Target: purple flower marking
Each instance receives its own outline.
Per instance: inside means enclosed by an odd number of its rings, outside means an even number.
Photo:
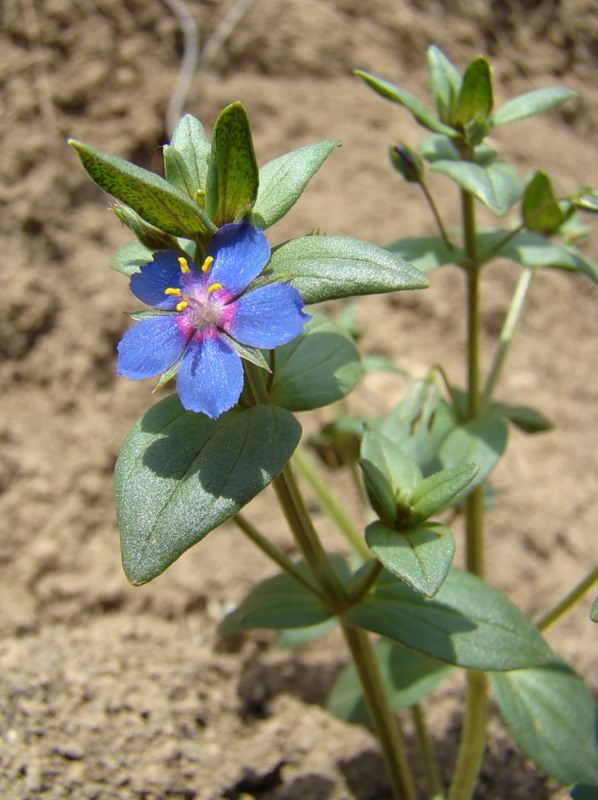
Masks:
[[[130,289],[138,298],[161,313],[141,318],[124,336],[118,346],[117,373],[132,379],[145,379],[159,374],[177,365],[177,391],[184,407],[215,419],[237,403],[243,386],[243,370],[241,358],[223,334],[242,345],[270,349],[287,343],[300,333],[309,316],[302,311],[303,303],[299,292],[288,284],[273,283],[245,292],[249,285],[265,267],[270,257],[270,247],[263,232],[244,222],[227,224],[214,234],[205,263],[199,268],[175,251],[158,252],[152,261],[131,277]]]

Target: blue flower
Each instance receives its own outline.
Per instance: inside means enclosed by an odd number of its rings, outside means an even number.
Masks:
[[[243,222],[226,224],[213,235],[205,263],[199,268],[176,251],[158,252],[152,261],[131,277],[130,288],[134,295],[157,311],[141,318],[124,336],[118,346],[117,373],[132,379],[145,379],[173,369],[177,369],[177,390],[183,406],[189,410],[203,413],[214,419],[238,403],[243,385],[242,360],[230,341],[251,347],[269,349],[285,344],[300,334],[309,316],[302,311],[303,302],[297,290],[285,283],[267,284],[246,292],[247,288],[269,262],[270,248],[263,232]]]

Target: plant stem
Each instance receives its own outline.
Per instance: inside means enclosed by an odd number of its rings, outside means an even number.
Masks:
[[[457,761],[449,794],[449,800],[471,800],[474,792],[485,749],[487,717],[487,682],[484,673],[469,671],[467,675],[467,685],[465,701],[465,713]],[[480,266],[477,253],[475,211],[473,197],[463,190],[461,194],[464,237],[464,246],[470,263],[466,266],[468,319],[467,326],[468,388],[467,418],[471,421],[479,417],[481,408],[480,383]],[[465,504],[466,550],[467,569],[479,577],[484,577],[484,500],[483,487],[478,485],[468,497]],[[465,152],[463,157],[471,159],[471,152]]]
[[[238,513],[232,520],[240,529],[253,543],[286,572],[310,591],[321,599],[325,600],[319,588],[302,572],[297,567],[290,559],[259,532],[257,528],[248,521],[242,514]]]
[[[428,732],[425,719],[421,705],[417,703],[411,708],[412,718],[416,732],[423,764],[431,795],[431,800],[443,800],[444,796],[444,789],[441,775],[437,759],[434,750],[433,744]]]
[[[572,608],[595,583],[598,582],[598,567],[596,567],[581,581],[558,603],[541,617],[536,623],[539,630],[544,631]]]
[[[524,268],[521,274],[513,295],[510,306],[504,321],[499,338],[499,343],[489,375],[485,384],[482,399],[482,407],[486,408],[491,399],[499,378],[517,326],[520,320],[534,273],[533,268]]]
[[[303,448],[300,444],[293,456],[293,463],[295,467],[307,482],[314,493],[321,507],[326,511],[353,549],[363,560],[367,560],[371,557],[371,553],[362,536],[342,506],[330,490],[323,477],[313,464]]]
[[[341,621],[342,629],[360,679],[372,727],[380,743],[391,782],[395,800],[416,800],[416,792],[409,764],[395,718],[389,703],[383,679],[367,632],[347,625]]]
[[[440,234],[444,242],[448,249],[454,249],[454,246],[450,240],[434,200],[428,189],[426,183],[422,180],[420,183],[421,188],[438,227]]]

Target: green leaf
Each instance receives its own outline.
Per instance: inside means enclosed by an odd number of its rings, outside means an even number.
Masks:
[[[489,415],[509,420],[519,428],[529,434],[546,431],[553,428],[552,422],[539,412],[532,408],[524,406],[517,406],[501,403],[492,403],[488,411]]]
[[[282,218],[298,200],[311,179],[328,157],[342,143],[334,140],[327,140],[308,145],[281,156],[265,164],[259,171],[259,189],[256,201],[252,211],[252,223],[262,229],[267,229]]]
[[[241,103],[235,102],[224,109],[220,114],[215,124],[206,181],[206,196],[205,200],[206,212],[218,227],[230,222],[237,221],[247,216],[251,210],[258,194],[259,172],[255,156],[250,126],[245,110]]]
[[[594,786],[583,784],[578,784],[570,791],[570,796],[576,800],[598,800],[598,785]]]
[[[170,144],[182,157],[191,180],[190,195],[194,198],[197,191],[205,192],[207,179],[208,163],[211,146],[202,124],[190,114],[186,114],[181,119],[174,130]]]
[[[137,241],[133,241],[119,247],[114,253],[110,262],[111,268],[127,277],[129,277],[135,273],[140,271],[141,267],[153,260],[153,253]]]
[[[398,240],[386,246],[387,250],[399,258],[405,260],[424,273],[440,267],[446,264],[454,264],[465,263],[467,259],[466,255],[460,248],[448,246],[440,235],[431,237],[409,238]]]
[[[530,620],[501,592],[472,574],[453,567],[437,595],[432,599],[427,599],[412,590],[386,571],[367,596],[357,605],[345,612],[344,617],[348,623],[387,637],[444,662],[478,670],[508,670],[548,664],[555,660],[552,652]]]
[[[523,187],[516,169],[512,165],[500,162],[494,163],[484,167],[478,164],[460,161],[441,160],[433,163],[431,169],[446,175],[454,181],[463,189],[479,200],[498,216],[506,214],[522,193]]]
[[[334,628],[337,623],[336,617],[317,624],[302,628],[284,629],[277,635],[275,644],[276,648],[283,650],[297,647],[307,643],[323,635]]]
[[[168,233],[189,238],[214,232],[216,228],[197,205],[184,194],[158,175],[134,165],[122,159],[95,150],[80,142],[70,139],[69,143],[76,151],[84,167],[94,182],[106,192],[129,206],[149,223]]]
[[[401,105],[409,110],[418,123],[429,130],[453,137],[458,135],[456,131],[436,118],[416,97],[409,92],[388,81],[361,70],[355,70],[355,74],[360,77],[375,91],[383,97]]]
[[[500,711],[516,743],[546,774],[565,785],[573,783],[598,784],[598,744],[597,725],[598,721],[596,703],[591,693],[582,680],[564,664],[558,663],[545,667],[489,675]]]
[[[271,406],[259,406],[241,411],[234,409],[215,420],[183,409],[177,396],[171,396],[156,405],[141,418],[127,437],[116,465],[115,476],[116,507],[121,536],[121,550],[124,569],[130,582],[137,585],[150,581],[162,572],[184,552],[215,528],[236,514],[242,506],[263,490],[281,471],[290,458],[300,438],[300,426],[287,410]]]
[[[344,397],[352,391],[362,375],[359,354],[352,340],[342,327],[321,314],[314,314],[301,335],[285,345],[276,349],[273,362],[274,376],[269,394],[271,402],[293,411],[302,411],[326,406]]]
[[[437,688],[440,683],[453,671],[452,667],[429,657],[403,647],[397,643],[386,639],[381,639],[373,644],[374,654],[379,665],[383,681],[387,688],[391,707],[395,713],[418,703]],[[340,674],[327,701],[327,707],[330,712],[344,721],[356,724],[369,724],[369,718],[359,679],[354,665],[350,664]]]
[[[284,573],[260,582],[233,611],[226,615],[218,629],[219,634],[230,634],[257,628],[278,629],[291,629],[319,625],[330,619],[333,615],[314,593],[310,591],[301,583]]]
[[[511,259],[527,267],[536,268],[555,268],[582,272],[598,283],[598,264],[585,257],[578,249],[571,245],[553,243],[540,234],[532,232],[521,232],[511,237],[505,244],[501,246],[507,235],[504,231],[489,231],[478,234],[477,238],[481,259],[500,256]]]
[[[461,155],[453,142],[445,136],[437,134],[433,134],[426,137],[419,143],[418,148],[421,155],[430,163],[434,163],[435,161],[446,160],[461,161]],[[483,142],[474,147],[474,153],[473,162],[482,166],[486,166],[493,162],[497,155],[497,151],[487,143]]]
[[[467,494],[488,478],[505,450],[508,436],[507,426],[499,419],[485,418],[463,423],[451,430],[441,443],[438,452],[438,459],[444,467],[457,467],[474,464],[478,467],[478,472],[467,488]]]
[[[197,188],[196,184],[193,180],[182,155],[172,145],[164,145],[163,152],[165,175],[167,181],[172,185],[195,201],[196,197]]]
[[[403,581],[416,592],[429,598],[436,595],[446,578],[454,556],[455,548],[453,537],[449,529],[445,526],[438,524],[419,525],[403,532],[398,532],[382,522],[374,522],[366,527],[366,542],[380,563],[390,572]]]
[[[502,105],[495,113],[493,117],[493,126],[498,126],[543,113],[559,106],[565,102],[577,96],[575,91],[562,87],[553,87],[533,90],[511,99]]]
[[[139,241],[148,251],[153,252],[158,250],[173,249],[179,249],[178,241],[175,237],[160,230],[142,219],[137,213],[127,206],[117,203],[112,209],[116,217],[131,230],[136,236]]]
[[[423,476],[416,463],[407,455],[391,440],[375,428],[369,428],[364,435],[361,446],[361,457],[372,463],[386,478],[391,485],[395,498],[401,498],[407,502],[410,502],[412,495],[421,482]]]
[[[418,485],[412,496],[412,523],[426,520],[453,503],[466,488],[470,486],[478,472],[478,467],[472,463],[461,466],[444,469],[429,476]]]
[[[565,215],[560,207],[554,194],[550,180],[545,172],[538,170],[534,174],[525,189],[522,201],[522,216],[528,230],[548,235],[558,230],[565,220]]]
[[[595,623],[598,623],[598,596],[594,599],[590,612],[590,620]]]
[[[463,128],[470,122],[487,118],[491,113],[493,106],[493,94],[491,70],[488,61],[482,56],[478,56],[470,62],[465,71],[454,116],[454,123]]]
[[[462,79],[461,75],[455,66],[437,46],[432,45],[427,52],[427,57],[430,89],[439,118],[442,122],[450,125],[453,119],[453,112],[461,87]]]
[[[349,237],[310,235],[289,241],[273,251],[267,271],[275,280],[282,280],[294,286],[301,294],[305,305],[338,298],[424,288],[428,285],[424,276],[412,266],[381,248]]]

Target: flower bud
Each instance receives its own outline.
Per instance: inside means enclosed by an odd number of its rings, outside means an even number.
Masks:
[[[390,155],[391,161],[396,170],[401,173],[407,182],[417,183],[421,183],[423,172],[423,162],[419,155],[405,144],[397,145],[390,148]]]

